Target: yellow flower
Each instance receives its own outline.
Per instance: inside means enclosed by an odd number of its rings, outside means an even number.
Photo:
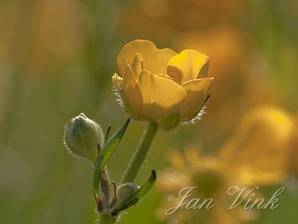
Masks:
[[[184,154],[172,152],[169,157],[172,168],[162,173],[157,184],[158,189],[162,192],[169,194],[177,194],[183,187],[194,186],[198,187],[197,194],[203,198],[213,197],[216,204],[214,209],[207,211],[201,210],[207,214],[208,219],[207,223],[214,224],[245,223],[245,220],[252,218],[253,213],[249,213],[241,208],[232,211],[227,209],[229,205],[226,190],[232,186],[246,187],[253,186],[265,186],[274,185],[280,183],[286,178],[287,166],[289,159],[289,145],[294,127],[291,117],[285,111],[273,106],[262,106],[251,111],[244,117],[238,128],[229,140],[218,151],[216,155],[208,156],[201,155],[198,149],[193,147],[186,150]],[[195,222],[197,210],[193,211],[193,215],[188,214],[187,216],[181,215],[181,213],[190,212],[183,209],[176,214],[180,217],[186,217]],[[173,207],[166,202],[166,208]],[[165,217],[174,219],[177,217]],[[163,207],[163,214],[165,210]]]
[[[208,66],[209,57],[194,50],[185,50],[178,54],[169,48],[159,49],[151,41],[145,40],[136,40],[126,44],[119,53],[117,63],[120,74],[114,74],[112,78],[113,83],[119,92],[124,104],[125,108],[131,117],[137,120],[148,120],[156,122],[162,129],[167,130],[174,128],[179,122],[188,121],[192,119],[199,113],[206,102],[209,94],[209,90],[213,77],[207,78]]]
[[[205,156],[201,154],[198,148],[190,147],[183,153],[179,153],[175,151],[171,151],[168,157],[172,166],[171,168],[162,172],[159,176],[157,187],[159,191],[168,195],[173,195],[175,200],[170,200],[163,201],[162,205],[157,214],[160,219],[165,219],[170,223],[195,223],[200,221],[200,223],[217,224],[245,223],[245,217],[237,210],[230,212],[225,206],[226,199],[225,195],[226,187],[230,184],[225,171],[227,163],[215,156]],[[200,198],[202,201],[207,198],[213,198],[215,206],[211,210],[203,208],[198,210],[186,209],[182,208],[170,215],[165,215],[165,212],[170,208],[176,207],[181,200],[181,198],[177,196],[182,188],[186,187],[198,187],[192,192],[192,196],[188,199],[196,198]]]
[[[289,145],[294,127],[292,117],[284,111],[274,106],[263,106],[249,112],[244,118],[239,127],[234,134],[224,145],[220,150],[220,157],[228,163],[233,164],[231,175],[234,180],[246,185],[251,185],[258,184],[269,185],[279,183],[286,177],[288,162],[288,156],[290,152],[290,145]]]

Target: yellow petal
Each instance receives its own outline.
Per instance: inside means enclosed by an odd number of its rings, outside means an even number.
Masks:
[[[115,73],[112,78],[113,83],[119,91],[122,101],[123,99],[124,106],[130,116],[134,119],[142,120],[143,118],[142,113],[141,115],[142,103],[142,96],[139,87],[135,78],[134,74],[129,65],[127,65],[125,78],[124,79],[119,76]]]
[[[184,50],[180,53],[171,58],[169,61],[167,69],[167,73],[174,78],[177,82],[182,83],[186,82],[190,80],[197,79],[199,76],[204,77],[207,75],[208,71],[209,61],[209,57],[194,50],[191,50],[187,49],[189,50]]]
[[[190,120],[196,116],[200,111],[204,105],[209,94],[209,91],[212,81],[214,78],[210,77],[210,78],[197,79],[186,82],[183,86],[187,92],[187,95],[181,105],[180,110],[180,117],[182,121],[185,121]]]
[[[288,160],[289,147],[288,145],[293,125],[289,116],[283,111],[275,107],[269,107],[265,106],[254,110],[246,115],[235,133],[220,151],[222,159],[226,161],[227,167],[230,167],[230,171],[226,172],[231,174],[233,180],[246,185],[253,184],[261,185],[276,184],[283,180],[287,166]]]
[[[139,80],[139,84],[140,88],[143,98],[143,110],[142,112],[146,117],[150,118],[159,124],[160,127],[164,129],[169,129],[177,125],[179,121],[178,107],[179,105],[186,95],[185,89],[180,85],[170,79],[163,76],[155,75],[147,70],[143,70],[140,75]]]
[[[144,68],[143,64],[143,60],[142,56],[138,53],[137,53],[132,63],[131,67],[135,75],[135,76],[137,80],[140,73]]]
[[[158,49],[154,43],[150,41],[146,40],[133,40],[135,41],[128,42],[121,50],[118,56],[117,61],[118,68],[121,75],[125,73],[125,68],[127,64],[132,65],[135,57],[138,53],[142,57],[143,61],[143,65],[144,69],[148,70],[156,74],[166,74],[166,67],[168,62],[170,58],[177,54],[173,50],[166,48],[162,49]]]

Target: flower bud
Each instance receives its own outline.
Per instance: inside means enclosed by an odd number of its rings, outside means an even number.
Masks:
[[[102,130],[100,126],[94,121],[85,116],[82,112],[81,114],[71,119],[66,126],[64,136],[64,141],[66,146],[69,151],[76,155],[87,159],[95,162],[97,156],[98,150],[98,145],[102,145],[103,135]]]
[[[119,205],[123,203],[126,200],[133,194],[141,188],[139,186],[132,183],[125,183],[118,186],[116,196],[117,194],[117,205]]]

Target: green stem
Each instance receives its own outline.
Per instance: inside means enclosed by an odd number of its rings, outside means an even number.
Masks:
[[[122,175],[121,183],[132,182],[133,182],[137,175],[147,155],[154,138],[158,130],[158,125],[154,122],[150,122],[143,135],[130,162],[123,176]]]
[[[98,219],[97,224],[112,224],[116,222],[117,221],[117,217],[113,217],[109,215],[101,214],[100,214]]]

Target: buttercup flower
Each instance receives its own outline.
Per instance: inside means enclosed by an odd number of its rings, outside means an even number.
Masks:
[[[184,50],[178,54],[169,48],[159,49],[151,41],[145,40],[136,40],[126,44],[119,53],[117,63],[120,74],[114,74],[112,78],[114,85],[119,92],[124,104],[124,107],[132,118],[138,120],[148,120],[156,122],[162,129],[167,130],[174,128],[180,122],[188,121],[194,118],[200,112],[208,97],[211,83],[213,79],[212,77],[207,77],[209,57],[191,49]]]

